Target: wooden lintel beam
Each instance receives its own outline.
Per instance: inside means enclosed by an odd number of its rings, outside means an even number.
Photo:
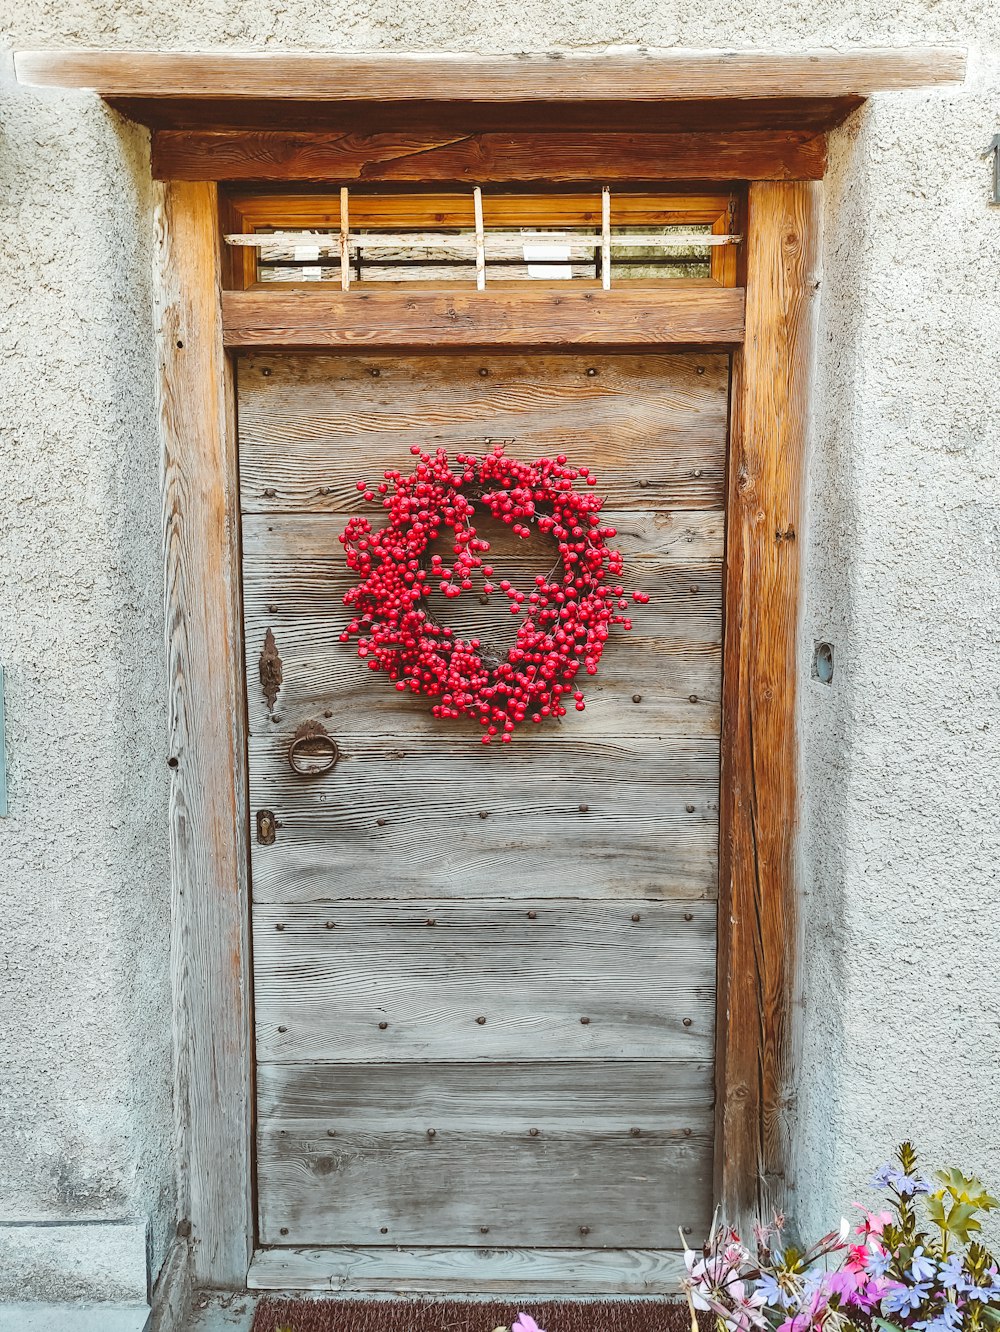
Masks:
[[[391,289],[347,292],[258,289],[223,293],[223,334],[226,347],[354,350],[420,347],[439,350],[484,346],[529,346],[559,348],[581,345],[627,347],[663,345],[732,345],[743,339],[743,289],[678,283],[658,289],[553,291],[549,290],[416,292]]]
[[[671,101],[702,98],[714,99],[865,96],[872,93],[962,81],[966,66],[966,52],[953,47],[791,51],[750,51],[511,55],[439,54],[213,53],[77,50],[23,51],[15,55],[16,74],[21,84],[91,89],[106,97],[201,98],[378,102],[429,99],[445,102],[478,102]]]
[[[153,132],[153,176],[159,179],[364,182],[467,181],[479,183],[662,180],[820,179],[826,166],[826,136],[809,131],[769,130],[724,132],[564,134],[557,131],[534,133],[393,132],[366,134],[350,132],[214,131],[161,130]]]

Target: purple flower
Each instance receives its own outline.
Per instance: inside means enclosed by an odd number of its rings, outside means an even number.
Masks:
[[[534,1319],[524,1312],[519,1312],[517,1321],[512,1325],[511,1332],[543,1332],[538,1326]]]
[[[914,1251],[909,1271],[914,1282],[929,1281],[933,1279],[937,1272],[937,1264],[930,1258],[926,1256],[922,1245]]]

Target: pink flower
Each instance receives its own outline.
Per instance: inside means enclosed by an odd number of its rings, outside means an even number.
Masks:
[[[534,1319],[530,1317],[527,1313],[519,1312],[517,1321],[512,1325],[511,1332],[544,1332],[538,1326]]]
[[[745,1285],[741,1280],[730,1284],[727,1289],[735,1307],[724,1320],[726,1327],[732,1332],[750,1332],[750,1327],[767,1328],[767,1323],[760,1311],[766,1301],[764,1293],[759,1290],[747,1296]]]
[[[873,1236],[880,1236],[886,1224],[892,1222],[892,1214],[888,1211],[873,1213],[856,1201],[852,1206],[863,1213],[864,1219],[855,1232],[866,1242]]]
[[[853,1245],[849,1247],[848,1256],[845,1262],[845,1270],[855,1276],[858,1285],[862,1284],[866,1271],[868,1251],[865,1245]]]

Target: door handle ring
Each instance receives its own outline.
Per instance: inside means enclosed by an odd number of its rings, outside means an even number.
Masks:
[[[337,764],[341,756],[339,745],[319,722],[307,722],[298,728],[288,748],[287,757],[291,770],[301,777],[318,777],[330,772]]]

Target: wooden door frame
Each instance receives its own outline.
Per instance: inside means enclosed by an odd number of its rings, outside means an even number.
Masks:
[[[170,180],[158,186],[160,417],[164,446],[165,593],[171,705],[173,920],[180,1208],[191,1227],[195,1284],[244,1288],[255,1235],[252,1138],[253,1110],[245,700],[235,405],[230,352],[241,347],[366,346],[364,303],[358,296],[349,344],[342,334],[345,298],[254,296],[283,303],[253,312],[244,293],[223,293],[218,186],[213,180]],[[749,181],[743,286],[704,292],[703,304],[669,291],[642,320],[628,292],[574,294],[557,337],[560,345],[629,345],[649,350],[697,344],[726,346],[732,353],[724,623],[719,914],[716,1199],[735,1224],[786,1203],[790,1180],[794,1083],[793,993],[797,929],[794,854],[796,815],[795,688],[802,485],[813,334],[818,186],[810,181]],[[395,343],[424,344],[428,326],[453,330],[439,346],[538,343],[505,316],[503,339],[483,312],[496,312],[504,297],[472,293],[472,321],[456,329],[451,296],[424,322],[396,336]],[[396,345],[383,331],[378,348]],[[746,318],[734,321],[734,297]],[[242,321],[235,333],[234,296]]]

